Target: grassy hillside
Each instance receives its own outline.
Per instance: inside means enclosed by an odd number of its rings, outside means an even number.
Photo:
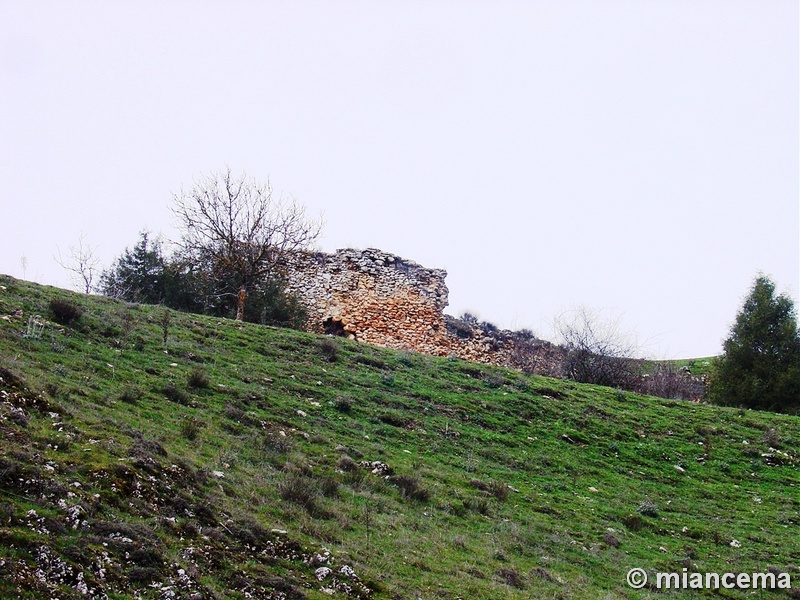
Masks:
[[[800,458],[800,418],[639,396],[441,358],[384,350],[347,341],[81,296],[0,275],[0,598],[374,598],[378,599],[633,598],[661,597],[670,593],[629,589],[624,578],[633,566],[655,571],[789,571],[800,588]],[[752,592],[721,590],[715,597],[751,598]],[[82,314],[70,322],[69,305],[80,307]],[[756,597],[792,597],[784,591]]]

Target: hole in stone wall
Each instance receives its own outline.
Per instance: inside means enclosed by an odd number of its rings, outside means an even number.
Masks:
[[[323,321],[323,330],[326,335],[330,335],[337,336],[347,337],[348,335],[344,328],[344,323],[340,319],[336,319],[329,317]]]

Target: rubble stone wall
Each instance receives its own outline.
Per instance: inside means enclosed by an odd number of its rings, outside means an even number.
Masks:
[[[332,254],[310,253],[299,255],[292,267],[287,290],[295,294],[308,308],[309,316],[306,327],[309,331],[344,335],[368,343],[399,349],[413,350],[430,354],[444,354],[446,330],[443,310],[448,305],[448,290],[445,284],[446,270],[424,268],[416,263],[376,249],[359,250],[343,249]]]
[[[346,336],[366,343],[442,356],[453,356],[472,361],[557,376],[561,362],[558,348],[547,342],[523,337],[514,332],[497,330],[487,331],[479,323],[467,324],[443,313],[448,301],[448,290],[445,282],[446,270],[426,268],[412,261],[375,249],[342,249],[332,254],[320,253],[305,253],[298,255],[291,266],[287,289],[307,307],[309,316],[305,327],[308,331]]]

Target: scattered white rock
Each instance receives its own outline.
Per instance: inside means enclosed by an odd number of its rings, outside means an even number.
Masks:
[[[359,579],[352,567],[348,565],[344,565],[339,568],[338,572],[343,575],[351,579]]]
[[[214,477],[219,478],[223,478],[225,477],[225,473],[221,471],[215,470],[216,471],[212,471],[211,474]]]
[[[317,577],[318,581],[322,581],[326,578],[331,575],[332,571],[329,567],[321,567],[315,570],[315,576]]]

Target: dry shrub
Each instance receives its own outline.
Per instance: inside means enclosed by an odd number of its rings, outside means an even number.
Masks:
[[[208,377],[204,369],[200,368],[196,368],[189,374],[187,383],[188,387],[195,389],[208,388],[210,384]]]
[[[337,344],[331,339],[325,339],[319,343],[319,348],[323,356],[327,362],[333,363],[337,361],[339,349]]]
[[[82,308],[73,303],[66,300],[56,299],[50,301],[49,308],[55,321],[62,325],[70,325],[78,320],[84,312]]]
[[[524,583],[521,575],[517,570],[510,568],[502,568],[497,571],[498,576],[509,586],[519,589],[524,589]]]
[[[422,484],[419,478],[412,476],[402,475],[400,476],[393,476],[389,478],[389,482],[393,484],[399,488],[402,496],[416,501],[425,502],[429,500],[431,496],[430,490]]]
[[[162,389],[162,393],[171,401],[186,406],[190,405],[190,399],[187,394],[172,384],[167,384]]]
[[[203,425],[202,421],[193,417],[186,417],[181,424],[181,433],[187,440],[192,441],[196,440]]]
[[[318,501],[320,496],[320,490],[313,480],[305,476],[292,474],[288,476],[278,484],[278,493],[283,500],[297,504],[303,507],[310,512],[316,511]]]

